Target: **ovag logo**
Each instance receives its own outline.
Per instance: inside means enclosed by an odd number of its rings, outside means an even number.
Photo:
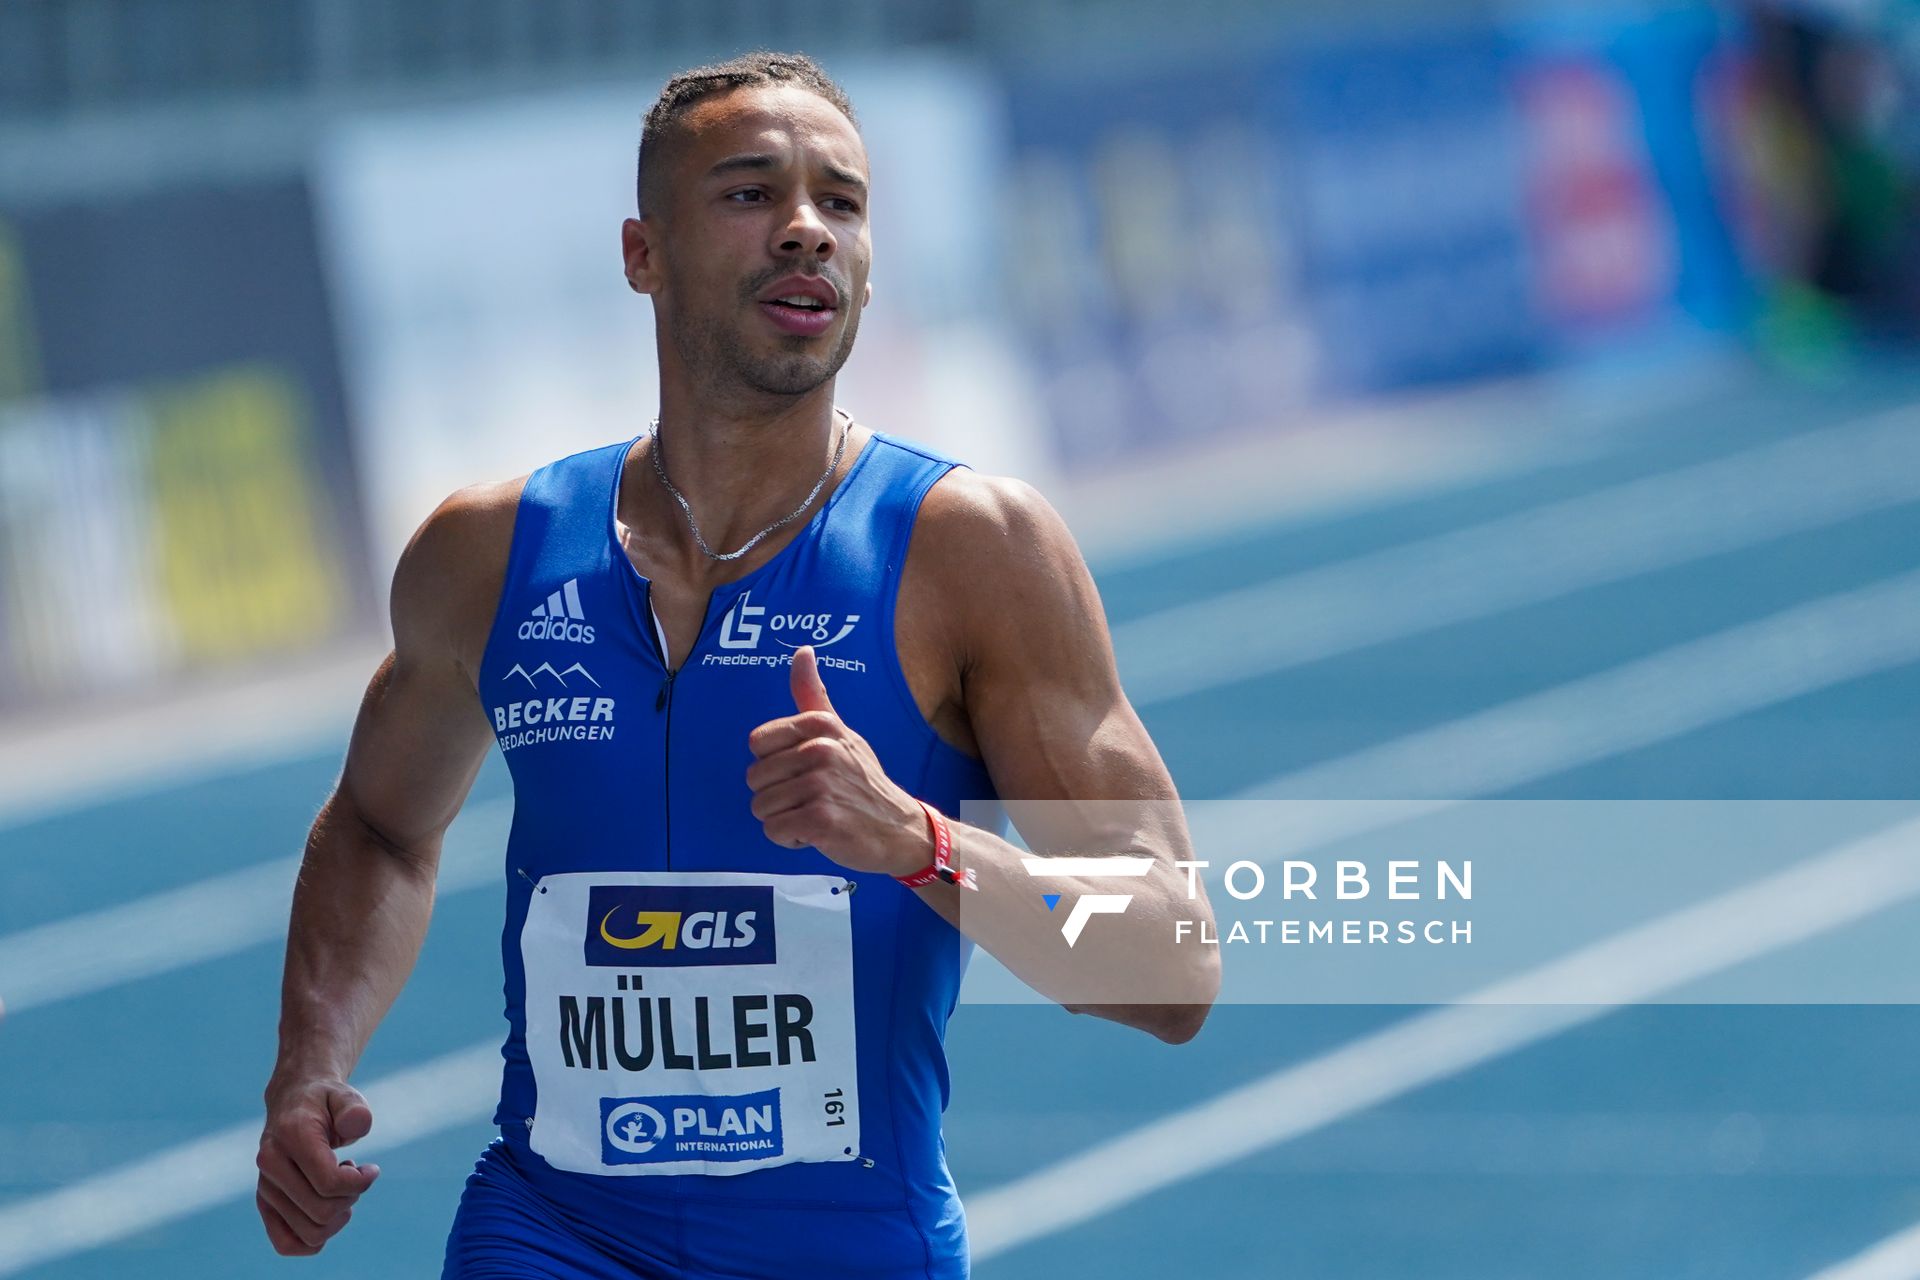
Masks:
[[[756,649],[763,632],[776,643],[791,650],[810,644],[817,649],[827,648],[848,636],[860,620],[861,615],[805,610],[775,610],[751,603],[751,591],[741,596],[724,617],[720,637],[721,647],[732,649]]]
[[[628,968],[764,964],[776,963],[776,945],[772,887],[749,885],[694,886],[604,885],[590,887],[583,956],[588,965]]]

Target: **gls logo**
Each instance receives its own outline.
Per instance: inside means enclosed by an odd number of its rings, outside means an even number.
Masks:
[[[1142,856],[1029,856],[1021,858],[1028,875],[1038,877],[1141,877],[1150,874],[1154,858]],[[1074,946],[1092,914],[1121,914],[1131,902],[1132,894],[1085,894],[1077,898],[1062,925],[1062,932],[1070,948]],[[1043,894],[1049,911],[1056,910],[1061,894]]]
[[[664,950],[673,950],[682,942],[691,949],[750,947],[757,937],[753,922],[757,912],[748,910],[731,919],[728,912],[696,912],[689,915],[679,911],[635,911],[633,922],[641,931],[631,936],[618,936],[611,931],[614,917],[620,913],[617,906],[601,919],[599,930],[602,940],[617,948],[636,950],[657,946]]]
[[[603,885],[590,887],[584,954],[586,964],[613,967],[659,966],[678,967],[775,963],[773,892],[768,886],[663,886]]]
[[[770,638],[784,647],[794,649],[810,644],[817,649],[826,648],[845,638],[860,620],[861,614],[838,615],[828,612],[777,613],[769,617],[767,607],[750,604],[751,591],[743,594],[724,618],[720,638],[721,647],[731,649],[751,649],[756,648],[763,630],[771,633]],[[836,630],[836,617],[841,619]],[[798,637],[790,640],[782,636]]]

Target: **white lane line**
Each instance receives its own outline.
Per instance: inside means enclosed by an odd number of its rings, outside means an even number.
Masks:
[[[10,1275],[249,1195],[257,1184],[254,1160],[262,1121],[254,1118],[34,1199],[0,1208],[0,1275]],[[471,1099],[498,1091],[501,1067],[499,1044],[491,1041],[387,1076],[365,1090],[377,1126],[368,1138],[350,1148],[356,1162],[479,1118]]]
[[[1920,1224],[1892,1236],[1859,1255],[1824,1269],[1809,1280],[1920,1280]]]
[[[967,1204],[973,1258],[979,1261],[1101,1216],[1171,1185],[1214,1171],[1262,1150],[1596,1019],[1623,1005],[1673,992],[1688,983],[1871,915],[1920,894],[1920,821],[1916,819],[1799,864],[1775,875],[1642,925],[1467,997],[1463,1003],[1429,1011],[1170,1115],[973,1199]]]
[[[1920,498],[1920,410],[1905,408],[1481,525],[1152,615],[1115,630],[1138,706],[1422,630]],[[1641,683],[1698,693],[1715,690],[1730,652],[1750,669],[1766,651],[1770,684],[1752,678],[1728,695],[1776,701],[1802,674],[1796,650],[1823,643],[1830,601],[1815,601],[1796,617],[1794,611],[1539,695],[1294,774],[1248,795],[1262,797],[1480,796],[1541,776],[1531,764],[1543,751],[1568,769],[1578,762],[1567,738],[1588,738],[1601,753],[1621,752],[1635,727],[1657,739],[1739,713],[1723,701],[1637,697]],[[239,951],[281,935],[293,859],[0,938],[0,999],[15,1012]],[[467,860],[442,869],[440,894],[483,886],[491,866],[470,859],[483,851],[466,844]],[[488,831],[510,817],[510,806],[487,816]],[[1908,635],[1901,624],[1884,638],[1897,647]],[[1277,620],[1278,626],[1246,627],[1249,616]],[[1859,661],[1894,665],[1864,651]]]
[[[1722,957],[1716,968],[1750,958],[1754,924],[1770,950],[1920,892],[1919,825],[1908,825],[1905,845],[1876,846],[1863,899],[1850,880],[1829,886],[1797,869],[1628,932],[1443,1008],[1139,1130],[972,1200],[968,1209],[976,1259],[1076,1224],[1165,1186],[1600,1016],[1638,991],[1667,991],[1693,977],[1703,955]],[[1505,790],[1674,737],[1877,671],[1920,662],[1920,570],[1792,608],[1579,680],[1282,777],[1242,794],[1245,799],[1432,797],[1435,805]],[[1326,840],[1407,816],[1408,804],[1330,808],[1313,836]],[[1219,1122],[1234,1140],[1210,1141],[1200,1123]],[[1558,999],[1594,1002],[1589,1008],[1528,1008]],[[1267,1108],[1230,1118],[1250,1098]],[[1476,1001],[1514,1006],[1489,1012]]]
[[[90,804],[176,788],[220,777],[237,769],[282,763],[343,744],[364,688],[387,652],[385,644],[358,634],[333,653],[294,656],[269,672],[228,674],[212,685],[205,677],[172,694],[21,715],[0,727],[0,831]]]
[[[1911,576],[1811,605],[1724,634],[1755,634],[1751,629],[1778,622],[1781,617],[1799,616],[1803,628],[1822,619],[1822,602],[1855,629],[1816,626],[1801,634],[1822,636],[1822,642],[1800,654],[1803,676],[1790,687],[1793,694],[1866,674],[1875,659],[1890,666],[1905,663],[1920,646],[1920,584]],[[113,1195],[76,1202],[105,1207],[86,1223],[83,1234],[69,1236],[58,1255],[35,1251],[33,1261],[105,1245],[146,1227],[208,1207],[199,1188],[198,1164],[188,1164],[176,1179],[140,1179],[132,1190],[122,1179],[126,1168],[94,1176],[63,1190],[0,1207],[0,1276],[14,1273],[29,1263],[15,1260],[22,1241],[31,1241],[39,1207],[56,1197],[83,1196],[96,1186],[112,1185]],[[419,1136],[489,1114],[496,1103],[497,1077],[467,1078],[454,1086],[437,1080],[431,1088],[405,1086],[406,1080],[432,1078],[404,1073],[384,1078],[378,1085],[386,1115],[375,1109],[384,1134],[399,1132]],[[1005,1249],[1017,1229],[1005,1188],[983,1194],[976,1203],[986,1210],[987,1241],[1000,1240],[993,1248]],[[1633,682],[1638,697],[1693,706],[1704,692],[1696,687],[1662,688],[1656,680],[1641,678]],[[1495,1006],[1469,1005],[1439,1011],[1483,1019],[1487,1027],[1500,1028],[1528,1011]],[[1318,1069],[1327,1090],[1346,1090],[1361,1082],[1360,1066],[1381,1070],[1378,1062],[1355,1064],[1346,1062],[1339,1070]],[[423,1073],[439,1065],[470,1062],[480,1055],[498,1056],[498,1039],[490,1039],[417,1069]],[[1736,713],[1757,708],[1756,695],[1729,699],[1717,691],[1721,682],[1703,694]],[[1623,750],[1648,744],[1647,734],[1614,718],[1615,732],[1625,732]],[[1537,777],[1549,777],[1562,769],[1550,751],[1531,760]],[[1410,1039],[1438,1013],[1415,1019],[1384,1034]],[[1588,697],[1615,698],[1619,692],[1604,683],[1604,675],[1581,683],[1590,690]],[[1595,736],[1579,739],[1575,762],[1588,761],[1603,745]],[[1702,709],[1689,716],[1671,716],[1661,722],[1684,730],[1701,724]],[[1597,715],[1593,705],[1560,706],[1556,714]],[[1435,1053],[1448,1045],[1429,1046],[1421,1042],[1412,1047],[1418,1058]],[[1744,656],[1735,649],[1722,654],[1721,661],[1737,666]],[[138,1168],[179,1155],[178,1149],[130,1167]],[[1524,1025],[1519,1029],[1535,1040],[1551,1033],[1552,1027],[1537,1032]],[[1877,602],[1879,613],[1859,607],[1862,598]],[[1429,774],[1441,765],[1431,760],[1415,772]],[[1619,670],[1643,669],[1662,654]],[[1285,777],[1271,786],[1285,794],[1291,789]],[[1515,786],[1512,770],[1503,767],[1498,776]],[[1454,750],[1443,734],[1436,750]],[[1901,643],[1890,642],[1887,632],[1903,632]],[[418,1118],[421,1114],[439,1118],[431,1124]],[[215,1150],[202,1157],[210,1161],[221,1154]],[[1401,1052],[1391,1047],[1385,1058],[1391,1059]],[[1305,1072],[1316,1065],[1310,1063],[1292,1070]],[[1772,671],[1772,662],[1762,661],[1762,670]],[[1765,679],[1755,683],[1755,689],[1769,687]],[[1483,1035],[1482,1045],[1500,1043]],[[1328,1097],[1356,1096],[1331,1091]],[[970,1210],[978,1231],[979,1214]]]
[[[1241,793],[1245,799],[1456,799],[1494,794],[1721,722],[1868,674],[1920,661],[1920,569],[1801,604],[1491,708],[1303,769]]]
[[[1249,586],[1118,625],[1113,632],[1126,686],[1138,705],[1162,701],[1625,579],[1920,499],[1920,408],[1906,407],[1560,501],[1495,520]]]
[[[1189,443],[1188,448],[1047,488],[1085,551],[1109,569],[1149,570],[1220,540],[1260,528],[1354,515],[1426,496],[1616,455],[1682,431],[1691,434],[1764,415],[1772,422],[1795,410],[1792,405],[1761,406],[1761,396],[1778,396],[1778,388],[1760,384],[1734,360],[1718,360],[1692,371],[1634,376],[1626,383],[1560,377],[1528,378],[1418,395],[1410,402],[1359,404],[1303,417],[1281,432]]]
[[[1257,846],[1277,850],[1302,849],[1353,837],[1649,746],[1866,675],[1920,661],[1920,570],[1841,594],[1817,599],[1498,706],[1289,773],[1236,795],[1241,800],[1366,801],[1362,804],[1308,804],[1278,818],[1284,829],[1275,832],[1271,815],[1250,816],[1233,806],[1196,813],[1191,834],[1196,848]]]
[[[300,858],[274,860],[131,902],[47,923],[0,938],[0,1006],[12,1014],[162,974],[284,936],[293,882]],[[512,808],[510,798],[479,803],[461,814],[445,839],[437,887],[442,894],[496,882]]]

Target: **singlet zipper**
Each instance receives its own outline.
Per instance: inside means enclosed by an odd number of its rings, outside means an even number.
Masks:
[[[664,707],[666,717],[663,729],[663,779],[662,808],[664,831],[665,866],[668,871],[672,871],[671,770],[671,729],[672,687],[678,668],[669,668],[656,699],[656,711]]]
[[[666,870],[671,870],[671,769],[670,765],[671,743],[671,687],[678,668],[668,667],[669,658],[665,644],[665,638],[651,604],[651,587],[648,583],[643,589],[643,611],[650,625],[645,628],[648,639],[667,675],[656,694],[655,713],[665,710],[666,718],[663,727],[662,757],[663,763],[662,816],[663,822],[663,844]]]
[[[697,651],[706,627],[715,592],[710,591],[694,643],[680,667],[669,667],[662,636],[653,632],[653,641],[666,675],[656,695],[655,710],[665,714],[663,729],[663,775],[662,816],[665,834],[664,841],[665,867],[672,871],[671,762],[671,728],[674,683],[678,673]],[[653,618],[649,587],[645,601],[649,620]]]

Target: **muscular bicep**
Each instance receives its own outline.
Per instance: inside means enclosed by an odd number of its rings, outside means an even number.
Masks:
[[[1173,782],[1155,746],[1121,689],[1106,621],[1091,575],[1058,514],[1028,485],[984,479],[957,484],[937,510],[939,534],[934,541],[949,569],[940,582],[954,618],[963,701],[973,739],[1019,834],[1035,854],[1146,857],[1111,872],[1126,876],[1128,920],[1063,954],[1055,921],[1038,914],[1038,894],[997,842],[964,833],[958,842],[983,868],[979,908],[964,922],[954,895],[939,899],[949,920],[1064,1007],[1142,1028],[1174,1044],[1193,1038],[1219,988],[1218,948],[1177,947],[1182,925],[1195,932],[1212,920],[1203,894],[1190,891],[1178,866],[1192,857],[1191,839]],[[1099,891],[1107,872],[1082,866],[1055,872],[1085,892]]]
[[[472,687],[457,668],[396,650],[383,662],[368,687],[360,707],[340,785],[340,796],[375,836],[401,853],[431,861],[437,859],[439,840],[464,801],[494,739]]]
[[[362,701],[340,786],[340,797],[377,838],[403,853],[431,860],[437,858],[440,837],[459,810],[494,738],[476,692],[477,667],[500,588],[518,484],[465,489],[443,503],[413,536],[396,569],[391,596],[394,649],[375,674]]]
[[[1104,612],[1090,572],[1059,515],[1028,487],[1016,484],[999,491],[991,537],[973,539],[973,548],[993,562],[990,572],[970,574],[979,596],[962,612],[968,620],[962,687],[968,719],[998,793],[1008,801],[1148,801],[1163,809],[1178,797],[1163,761],[1121,687]],[[1085,843],[1098,809],[1051,805],[1017,807],[1013,819],[1034,846]],[[1107,819],[1123,810],[1109,807]]]

